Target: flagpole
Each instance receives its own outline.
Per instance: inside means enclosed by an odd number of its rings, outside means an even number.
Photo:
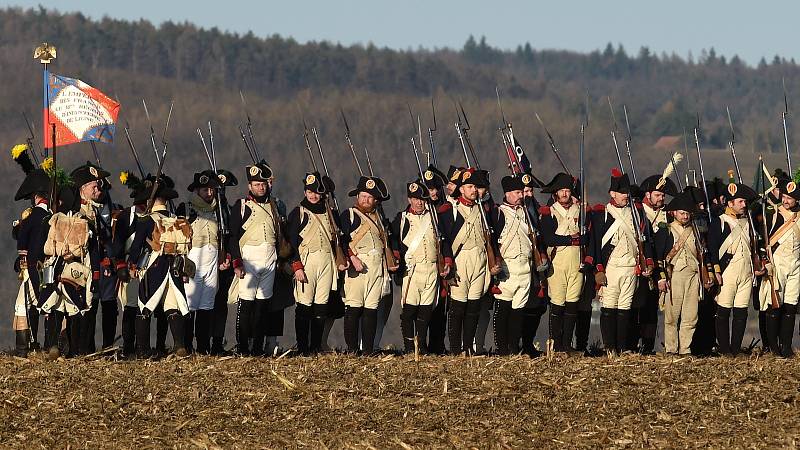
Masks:
[[[45,106],[46,112],[44,128],[45,132],[51,131],[51,147],[53,155],[53,161],[51,182],[50,203],[50,207],[53,211],[57,211],[57,195],[58,191],[56,177],[57,170],[56,151],[56,128],[55,123],[51,124],[50,115],[49,81],[48,72],[48,66],[51,61],[56,58],[56,47],[45,42],[34,49],[33,58],[39,60],[43,67],[43,78],[45,93]],[[45,140],[45,159],[48,157],[47,152],[46,137]]]

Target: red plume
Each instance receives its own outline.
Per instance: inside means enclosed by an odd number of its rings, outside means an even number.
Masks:
[[[622,172],[617,168],[613,168],[611,172],[612,177],[614,178],[618,178],[623,176]]]

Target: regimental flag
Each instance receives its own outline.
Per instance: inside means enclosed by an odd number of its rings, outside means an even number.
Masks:
[[[45,147],[53,148],[52,125],[55,124],[55,145],[59,146],[88,141],[97,141],[107,143],[113,142],[116,121],[119,113],[120,104],[95,88],[79,80],[54,74],[48,71],[44,71],[44,139]]]

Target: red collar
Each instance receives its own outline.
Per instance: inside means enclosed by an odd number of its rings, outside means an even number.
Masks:
[[[421,212],[419,213],[414,212],[410,205],[409,205],[406,210],[406,212],[415,215],[422,215],[426,213],[427,212],[426,208],[423,208]]]
[[[475,205],[475,202],[472,201],[467,199],[462,196],[459,196],[457,200],[460,204],[471,207]]]
[[[41,199],[35,202],[35,206],[42,204],[48,205],[49,203],[48,199]]]

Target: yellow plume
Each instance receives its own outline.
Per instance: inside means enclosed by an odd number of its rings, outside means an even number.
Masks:
[[[119,177],[120,182],[124,185],[126,185],[128,180],[129,174],[127,171],[121,171]]]
[[[43,169],[48,172],[52,170],[53,168],[53,159],[52,157],[48,157],[43,160],[40,166]]]
[[[18,144],[13,147],[11,151],[12,158],[16,160],[23,153],[28,150],[28,145],[26,144]]]

